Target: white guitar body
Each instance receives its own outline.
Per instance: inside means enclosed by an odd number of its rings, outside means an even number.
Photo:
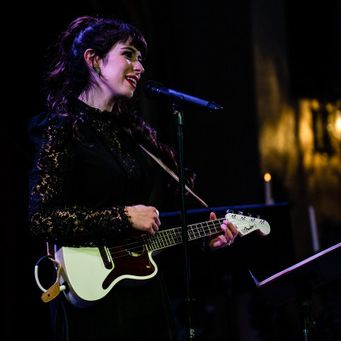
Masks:
[[[117,283],[124,279],[141,280],[146,280],[151,278],[156,275],[158,268],[151,256],[152,251],[147,252],[148,260],[145,264],[146,273],[136,272],[140,274],[129,273],[129,268],[125,268],[127,272],[121,273],[122,269],[117,269],[121,263],[112,261],[113,267],[109,269],[105,267],[98,247],[62,247],[55,252],[55,260],[61,265],[63,269],[60,282],[62,284],[67,283],[67,288],[64,293],[70,302],[74,305],[80,307],[85,307],[104,297]],[[116,271],[116,276],[107,287],[103,288],[103,281],[111,275]],[[104,246],[105,252],[109,251]],[[135,271],[134,266],[130,270]],[[135,257],[142,257],[141,254]]]
[[[158,268],[152,257],[153,251],[162,249],[182,243],[181,227],[165,230],[161,230],[153,236],[145,235],[123,240],[120,245],[112,247],[61,247],[55,250],[55,259],[62,267],[60,285],[66,285],[64,293],[68,300],[77,307],[85,307],[92,304],[107,295],[114,286],[119,282],[126,279],[135,280],[147,280],[156,275]],[[241,237],[257,229],[263,235],[270,233],[270,226],[265,220],[229,213],[224,217],[236,225]],[[220,225],[224,219],[217,219],[188,226],[188,237],[189,241],[212,235],[221,233]]]

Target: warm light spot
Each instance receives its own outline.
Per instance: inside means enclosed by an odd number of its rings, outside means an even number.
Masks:
[[[310,101],[311,107],[313,110],[318,110],[320,107],[319,101],[315,99],[313,99]]]
[[[338,111],[337,113],[337,117],[335,123],[335,127],[337,135],[341,138],[341,111]]]
[[[264,174],[264,181],[267,182],[271,181],[271,174],[267,172],[267,173]]]
[[[326,103],[325,107],[328,112],[334,111],[333,110],[334,107],[332,103]]]

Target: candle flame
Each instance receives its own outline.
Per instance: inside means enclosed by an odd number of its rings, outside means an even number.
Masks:
[[[267,173],[264,174],[264,181],[266,182],[270,182],[271,180],[271,174],[267,172]]]

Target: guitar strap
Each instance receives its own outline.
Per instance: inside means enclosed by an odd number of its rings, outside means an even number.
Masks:
[[[40,258],[36,263],[34,268],[34,272],[35,280],[37,285],[41,290],[43,292],[41,296],[41,300],[45,303],[49,302],[55,298],[60,294],[60,292],[66,289],[65,285],[61,285],[60,282],[62,268],[60,264],[54,259],[54,251],[49,243],[47,243],[47,255]],[[41,284],[39,278],[38,271],[40,262],[45,259],[46,259],[52,262],[56,271],[56,277],[54,283],[47,289],[44,288]]]
[[[147,149],[139,143],[139,147],[157,163],[162,168],[174,179],[178,182],[179,182],[179,177],[167,166],[157,157]],[[207,203],[190,189],[187,185],[185,185],[185,189],[197,200],[198,200],[203,207],[207,208],[209,207]],[[104,147],[105,148],[111,153],[112,153],[110,149],[111,148],[108,148],[102,137],[98,134],[94,128],[90,125],[90,127],[93,132],[99,139]]]
[[[179,177],[166,165],[161,160],[140,144],[139,143],[140,148],[147,154],[162,168],[174,179],[178,182],[179,182]],[[185,189],[197,200],[203,205],[203,207],[207,208],[209,207],[207,203],[190,189],[187,185],[185,185]]]

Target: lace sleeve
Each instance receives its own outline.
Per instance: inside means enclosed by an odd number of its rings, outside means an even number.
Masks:
[[[100,209],[92,209],[68,204],[68,181],[73,159],[71,146],[72,136],[72,125],[67,117],[48,117],[39,138],[35,138],[37,153],[30,176],[29,209],[29,220],[31,232],[36,236],[66,245],[94,245],[114,238],[117,234],[130,231],[131,225],[123,206]]]

